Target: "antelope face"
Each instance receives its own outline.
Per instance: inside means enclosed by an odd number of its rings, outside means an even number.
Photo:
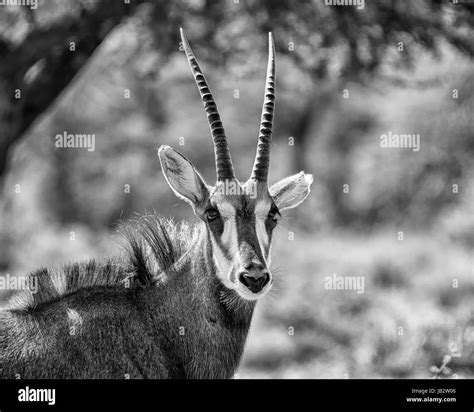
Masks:
[[[168,183],[177,196],[191,204],[197,216],[205,222],[212,245],[212,252],[219,279],[228,288],[234,290],[245,299],[254,300],[264,295],[272,287],[273,279],[269,269],[272,234],[278,223],[281,211],[295,207],[303,201],[309,194],[313,176],[302,172],[282,180],[269,188],[263,183],[251,178],[244,185],[233,179],[217,182],[215,186],[207,185],[191,163],[181,154],[168,146],[162,146],[158,152],[163,172]]]
[[[284,179],[269,188],[267,184],[274,105],[274,87],[275,73],[273,40],[269,34],[269,56],[265,94],[259,138],[256,157],[250,179],[244,184],[239,183],[235,177],[225,134],[215,102],[195,57],[183,32],[181,31],[182,42],[205,108],[210,126],[215,149],[217,182],[214,186],[208,186],[188,159],[168,146],[162,146],[158,153],[165,178],[176,195],[191,204],[196,215],[205,222],[212,246],[212,254],[220,281],[228,288],[234,290],[244,299],[254,300],[264,295],[271,287],[273,280],[269,270],[270,260],[270,249],[273,231],[277,225],[281,211],[292,208],[300,204],[309,194],[313,176],[302,172]]]
[[[270,262],[270,248],[273,231],[277,224],[277,219],[279,211],[273,199],[266,193],[257,195],[256,186],[250,182],[241,186],[236,179],[224,182],[220,182],[213,188],[206,206],[200,209],[197,213],[206,223],[212,244],[213,255],[219,278],[227,288],[236,290],[242,297],[252,300],[264,295],[271,287],[273,280],[269,270]]]

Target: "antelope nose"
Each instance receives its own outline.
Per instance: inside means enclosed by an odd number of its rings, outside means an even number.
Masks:
[[[270,275],[267,271],[258,273],[260,274],[251,273],[244,271],[239,274],[239,281],[251,291],[254,293],[257,293],[263,289],[270,279]]]

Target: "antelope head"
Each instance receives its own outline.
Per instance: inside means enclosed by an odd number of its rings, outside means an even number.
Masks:
[[[265,92],[256,156],[250,178],[244,183],[239,182],[235,176],[225,133],[215,101],[186,37],[181,28],[182,43],[202,100],[208,120],[214,145],[217,179],[214,186],[208,185],[187,158],[168,146],[161,146],[158,153],[165,178],[174,193],[192,206],[195,214],[205,223],[211,243],[213,257],[219,279],[226,287],[235,291],[244,299],[255,300],[264,295],[272,287],[273,279],[269,269],[272,234],[277,224],[281,211],[296,207],[308,196],[313,177],[303,172],[288,177],[269,187],[267,183],[270,155],[275,96],[274,92],[275,74],[275,50],[271,33],[269,33],[269,54]]]

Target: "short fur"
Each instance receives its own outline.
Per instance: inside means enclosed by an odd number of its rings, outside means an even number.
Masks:
[[[215,269],[208,248],[208,233],[204,224],[195,225],[177,224],[154,215],[140,218],[123,228],[128,252],[126,257],[101,264],[95,261],[67,266],[60,271],[43,269],[28,275],[38,279],[38,293],[33,295],[28,291],[21,291],[9,301],[8,307],[0,310],[0,377],[7,378],[230,378],[235,371],[242,354],[254,306],[253,302],[246,302],[236,297],[234,292],[224,288],[213,273]],[[51,279],[51,273],[61,277],[65,284],[60,294]]]
[[[83,264],[74,264],[58,269],[42,269],[29,275],[28,279],[31,289],[19,292],[0,313],[0,378],[229,378],[234,374],[242,355],[256,300],[269,291],[273,281],[268,267],[271,237],[280,210],[294,207],[303,201],[309,193],[312,177],[303,173],[286,179],[269,188],[267,182],[274,101],[274,43],[269,34],[269,58],[265,96],[257,154],[251,178],[243,185],[235,179],[227,143],[214,100],[182,30],[183,43],[208,116],[214,141],[218,178],[215,187],[208,186],[188,159],[168,146],[161,146],[158,152],[164,177],[176,195],[190,204],[201,223],[195,226],[174,223],[156,216],[145,216],[124,227],[127,253],[122,257],[101,263],[93,261]],[[226,190],[226,183],[238,191]]]

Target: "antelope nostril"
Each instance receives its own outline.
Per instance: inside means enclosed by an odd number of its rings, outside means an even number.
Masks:
[[[239,280],[244,286],[249,287],[249,283],[248,280],[250,277],[248,273],[249,272],[241,272],[239,275]]]
[[[261,291],[270,280],[270,275],[266,272],[261,275],[257,277],[248,273],[244,271],[239,274],[239,281],[254,293]]]
[[[252,262],[250,263],[249,263],[243,268],[247,271],[256,270],[263,271],[265,268],[263,264],[259,262]]]

